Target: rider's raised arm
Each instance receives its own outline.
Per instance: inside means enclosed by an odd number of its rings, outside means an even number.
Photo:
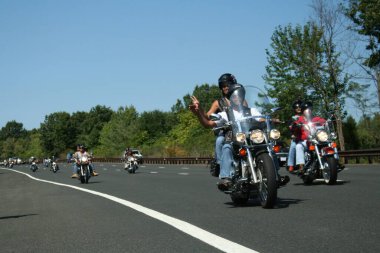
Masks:
[[[189,105],[189,109],[196,115],[199,121],[204,127],[211,128],[216,126],[216,123],[208,118],[207,114],[204,111],[201,107],[199,102],[197,98],[195,96],[191,96],[192,103]]]

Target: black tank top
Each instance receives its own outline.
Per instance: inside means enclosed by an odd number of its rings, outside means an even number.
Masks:
[[[218,101],[218,109],[217,113],[220,112],[227,111],[228,107],[228,103],[226,99],[227,98],[221,97]]]

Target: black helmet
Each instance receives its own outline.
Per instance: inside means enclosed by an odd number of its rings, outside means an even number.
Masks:
[[[301,110],[303,111],[307,109],[312,109],[313,106],[311,102],[307,101],[305,102],[303,102],[301,106]]]
[[[292,105],[292,107],[294,110],[299,107],[300,109],[302,105],[302,101],[298,99],[299,100],[294,101]]]
[[[237,80],[236,80],[235,76],[229,73],[224,73],[226,74],[221,75],[219,79],[218,80],[219,89],[222,89],[224,85],[228,85],[237,84]]]

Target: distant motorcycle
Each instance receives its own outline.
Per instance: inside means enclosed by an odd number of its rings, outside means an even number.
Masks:
[[[84,156],[80,158],[79,163],[80,170],[79,171],[79,179],[83,185],[85,182],[87,185],[91,176],[89,165],[89,161],[88,157]]]
[[[125,161],[125,167],[124,165],[125,170],[127,170],[130,174],[134,174],[138,168],[138,163],[137,159],[133,156],[128,156]]]
[[[52,173],[56,173],[59,169],[58,164],[57,163],[53,161],[51,167],[51,169],[50,170],[54,172]]]
[[[37,166],[36,162],[33,161],[30,168],[32,172],[36,172],[38,170],[38,166]]]

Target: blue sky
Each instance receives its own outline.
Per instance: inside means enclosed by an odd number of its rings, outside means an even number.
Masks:
[[[290,24],[305,24],[312,12],[310,5],[312,0],[188,0],[63,0],[0,0],[0,85],[1,89],[0,128],[12,120],[22,123],[26,129],[38,128],[44,120],[45,116],[55,112],[63,111],[71,113],[78,111],[88,111],[96,105],[104,105],[115,110],[121,106],[135,106],[139,112],[156,110],[169,111],[176,100],[193,91],[195,86],[206,83],[216,84],[219,76],[226,72],[233,73],[241,84],[263,85],[262,77],[265,73],[266,60],[265,49],[270,48],[270,38],[276,26]]]

